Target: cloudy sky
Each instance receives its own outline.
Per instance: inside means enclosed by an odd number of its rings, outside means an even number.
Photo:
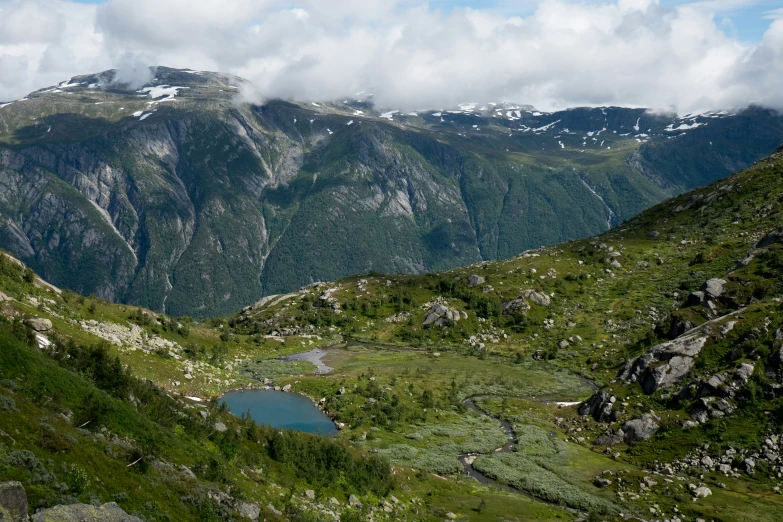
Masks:
[[[118,67],[126,72],[158,65],[235,73],[254,83],[247,95],[255,100],[279,97],[319,101],[372,91],[379,106],[404,110],[445,108],[458,103],[513,101],[547,109],[586,105],[638,106],[685,111],[732,108],[757,103],[783,109],[783,1],[775,0],[465,0],[147,0],[0,0],[0,101],[8,101],[74,76]]]

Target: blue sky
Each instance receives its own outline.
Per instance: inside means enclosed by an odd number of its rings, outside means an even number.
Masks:
[[[689,4],[711,4],[716,5],[717,17],[721,25],[728,36],[747,42],[759,42],[772,21],[764,16],[771,10],[782,7],[783,0],[698,0],[660,0],[661,5],[671,7]],[[512,14],[524,15],[530,13],[535,7],[537,0],[432,0],[428,2],[431,7],[441,9],[446,11],[459,6],[465,6],[477,9],[487,9]],[[81,3],[100,4],[109,0],[71,0]],[[597,4],[605,3],[610,0],[581,0],[581,3]]]

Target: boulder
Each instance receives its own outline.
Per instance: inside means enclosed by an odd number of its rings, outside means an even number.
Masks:
[[[696,291],[690,293],[687,299],[686,304],[688,306],[694,306],[699,305],[703,303],[705,298],[705,293],[702,291]]]
[[[16,481],[0,482],[0,520],[10,522],[23,522],[27,520],[28,514],[28,503],[26,493],[21,483]]]
[[[624,441],[625,435],[622,429],[615,430],[609,429],[597,438],[594,442],[595,445],[603,445],[610,446],[618,444]]]
[[[680,381],[688,375],[694,364],[694,357],[698,355],[709,338],[697,332],[681,336],[676,339],[655,346],[648,352],[630,361],[620,373],[620,378],[629,382],[640,382],[646,394],[651,394],[660,389],[669,387]]]
[[[524,298],[518,298],[511,300],[502,302],[501,307],[504,313],[512,314],[529,311],[530,306]]]
[[[659,428],[656,417],[649,413],[644,415],[640,418],[627,421],[623,427],[624,437],[625,442],[632,443],[647,440],[655,434]]]
[[[214,424],[214,429],[219,432],[226,432],[228,429],[226,425],[223,422],[219,421]]]
[[[441,303],[436,303],[430,307],[430,308],[427,312],[423,325],[428,325],[433,324],[437,326],[445,326],[453,324],[457,322],[461,319],[461,314],[457,311],[450,309]]]
[[[270,502],[267,506],[267,510],[271,511],[273,513],[278,516],[282,516],[283,514],[280,510],[276,509],[274,505]]]
[[[749,379],[752,375],[755,368],[754,364],[750,363],[743,363],[735,372],[733,379],[733,385],[738,388],[746,385]]]
[[[596,420],[600,422],[605,422],[609,420],[611,415],[613,406],[617,398],[604,391],[598,391],[586,401],[581,404],[578,411],[580,415],[593,417]]]
[[[30,325],[32,329],[38,332],[44,332],[48,331],[52,329],[52,323],[49,319],[41,318],[36,317],[29,320]]]
[[[783,226],[779,230],[770,232],[763,237],[755,246],[755,248],[764,248],[769,246],[775,243],[783,242]]]
[[[775,378],[783,374],[783,345],[780,348],[773,351],[768,360],[766,368],[766,372],[767,376],[771,378]]]
[[[116,504],[112,502],[99,506],[84,504],[62,505],[47,509],[43,509],[31,517],[32,522],[143,522],[139,517],[129,515]]]
[[[0,303],[6,301],[12,301],[13,299],[6,294],[0,291]]]
[[[648,238],[655,238],[659,236],[661,234],[657,231],[649,231],[647,235]]]
[[[778,398],[783,397],[783,384],[766,384],[763,389],[764,395],[767,400],[773,400]]]
[[[723,397],[728,395],[731,393],[724,384],[728,376],[724,373],[712,375],[708,381],[702,384],[697,395],[698,398],[705,397]]]
[[[551,304],[551,300],[549,296],[540,292],[533,290],[523,290],[520,294],[520,296],[528,299],[535,304],[542,306],[548,306]]]
[[[612,481],[608,479],[601,477],[597,477],[593,480],[593,484],[597,487],[601,488],[605,488],[609,487],[612,483]]]
[[[724,293],[726,282],[725,280],[718,278],[712,278],[705,282],[701,289],[704,293],[705,291],[706,297],[718,298]]]
[[[711,495],[713,493],[712,492],[708,487],[704,486],[699,486],[701,487],[698,487],[693,490],[693,494],[695,498],[704,498]]]
[[[481,285],[485,283],[485,278],[481,276],[475,274],[468,276],[468,283],[469,287],[473,287]]]
[[[642,388],[646,394],[650,394],[655,393],[658,389],[667,388],[678,382],[687,376],[694,364],[693,358],[681,356],[674,356],[667,362],[647,369],[641,381]]]
[[[260,507],[254,504],[244,502],[240,502],[237,507],[237,512],[241,518],[248,519],[252,521],[257,521],[260,516]]]
[[[348,502],[351,507],[362,507],[362,504],[360,500],[353,494],[352,493],[349,497]]]
[[[305,490],[305,496],[310,500],[315,500],[315,491],[313,490]]]

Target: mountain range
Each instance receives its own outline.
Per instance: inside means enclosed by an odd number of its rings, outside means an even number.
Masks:
[[[0,247],[7,249],[52,283],[116,302],[136,304],[177,316],[203,317],[232,314],[262,296],[288,292],[306,284],[362,273],[420,273],[513,256],[527,249],[592,235],[627,220],[664,199],[728,176],[769,154],[783,139],[783,116],[760,106],[680,116],[628,108],[579,108],[549,113],[510,103],[475,104],[413,113],[374,109],[371,96],[323,103],[270,100],[260,104],[244,102],[246,82],[239,78],[207,72],[156,67],[148,84],[132,87],[115,82],[115,71],[76,77],[0,106]]]

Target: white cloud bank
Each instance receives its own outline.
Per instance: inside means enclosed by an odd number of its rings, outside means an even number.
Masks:
[[[524,17],[464,8],[443,12],[410,0],[111,0],[99,7],[58,0],[0,0],[0,100],[11,100],[73,76],[118,67],[137,69],[140,63],[235,73],[253,82],[258,97],[279,97],[319,101],[351,96],[361,91],[374,93],[378,105],[401,110],[436,109],[464,102],[520,102],[546,109],[583,105],[624,105],[688,111],[738,107],[756,103],[783,109],[783,15],[770,11],[771,24],[760,43],[747,44],[728,37],[720,28],[719,2],[705,2],[673,8],[662,7],[657,0],[607,0],[603,3],[545,0],[535,3],[534,11]]]

